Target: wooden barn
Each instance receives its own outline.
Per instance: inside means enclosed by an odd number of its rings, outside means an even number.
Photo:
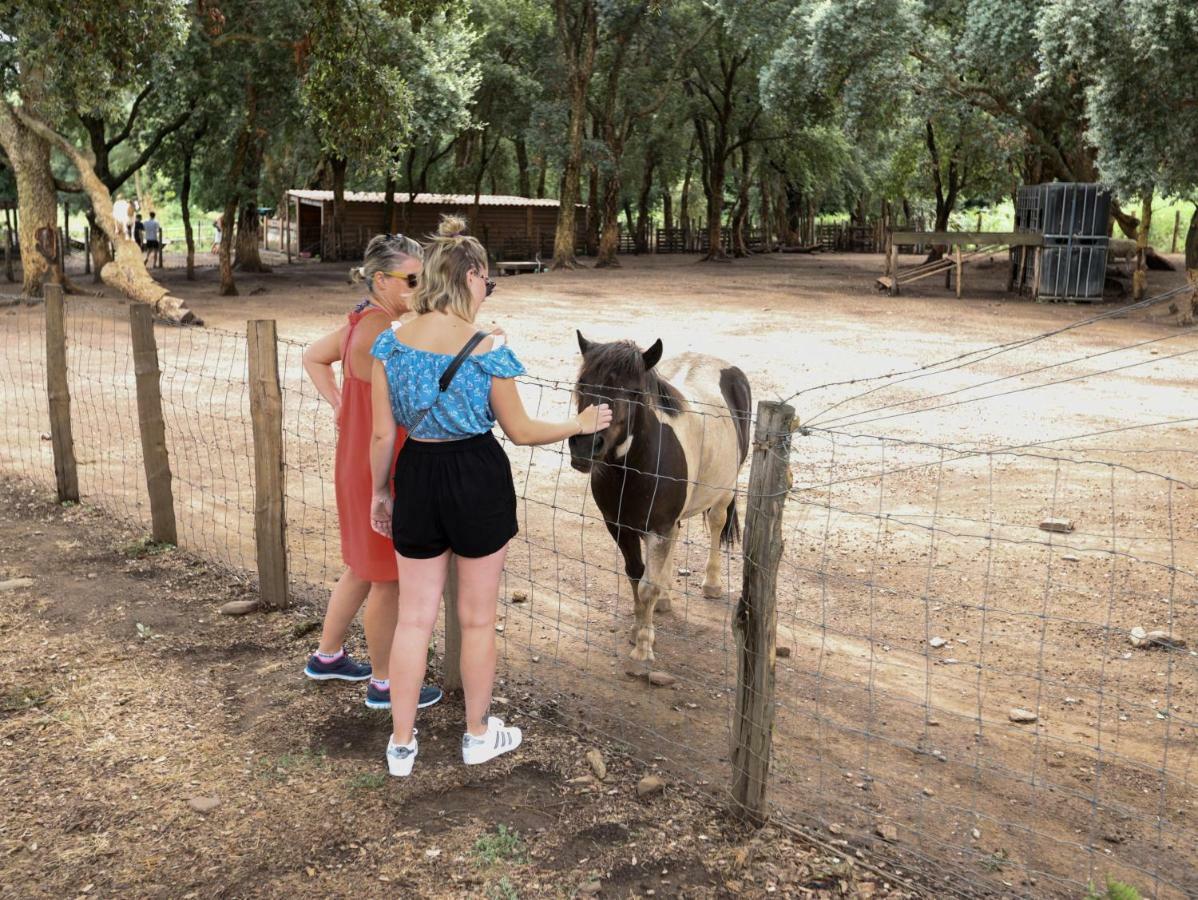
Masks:
[[[498,195],[480,195],[477,215],[472,215],[475,199],[473,195],[422,193],[409,205],[409,194],[397,192],[388,228],[385,224],[385,195],[381,192],[347,192],[342,232],[345,258],[360,257],[371,236],[385,230],[393,233],[404,231],[419,240],[435,231],[443,213],[462,214],[469,222],[470,232],[480,239],[494,258],[500,260],[551,258],[559,206],[558,200]],[[286,219],[292,224],[287,230],[295,242],[290,249],[300,255],[329,256],[334,234],[333,191],[294,189],[287,192]],[[576,219],[577,245],[582,246],[586,225],[586,208],[580,204]]]

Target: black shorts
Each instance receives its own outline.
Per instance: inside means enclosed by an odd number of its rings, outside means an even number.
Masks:
[[[148,250],[153,249],[158,249],[160,245],[160,242],[155,240],[147,240],[144,244],[144,249]]]
[[[397,553],[407,558],[426,559],[437,557],[448,549],[458,556],[469,558],[485,557],[502,549],[518,532],[515,492],[509,460],[493,434],[489,432],[460,440],[440,442],[407,441],[399,453],[394,476],[395,502],[392,523],[393,544]]]

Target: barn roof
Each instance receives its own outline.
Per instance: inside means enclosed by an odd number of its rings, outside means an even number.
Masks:
[[[492,195],[482,194],[478,198],[479,206],[541,207],[559,207],[559,201],[555,199],[538,199],[507,195]],[[423,205],[471,206],[474,202],[474,194],[465,194],[418,193],[414,204]],[[288,191],[288,195],[299,199],[317,201],[333,201],[333,190],[321,190],[293,189]],[[345,197],[347,202],[383,203],[385,199],[384,192],[346,192]],[[396,193],[394,199],[397,204],[409,203],[409,193]]]

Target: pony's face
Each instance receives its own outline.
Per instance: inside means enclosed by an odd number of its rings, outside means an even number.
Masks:
[[[594,343],[588,341],[578,332],[577,336],[583,359],[574,392],[577,411],[601,403],[608,403],[612,410],[612,421],[609,427],[595,434],[575,435],[568,440],[572,467],[581,472],[590,472],[595,462],[621,464],[629,448],[637,423],[646,421],[647,375],[662,356],[662,343],[659,339],[649,350],[643,352],[630,342]]]

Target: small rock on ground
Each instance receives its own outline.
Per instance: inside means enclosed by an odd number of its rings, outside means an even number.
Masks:
[[[636,788],[638,797],[646,797],[659,793],[664,789],[665,783],[660,777],[653,775],[648,775],[640,779]]]
[[[1061,533],[1068,533],[1074,531],[1074,526],[1071,520],[1064,518],[1045,518],[1039,525],[1040,529],[1048,532]]]
[[[35,582],[30,578],[14,578],[9,580],[0,581],[0,592],[11,591],[32,586]]]
[[[257,599],[249,599],[247,600],[237,600],[227,602],[220,607],[220,612],[222,615],[235,616],[246,615],[256,610],[259,604]]]
[[[896,826],[892,823],[881,823],[876,826],[875,831],[877,835],[887,842],[891,843],[896,842],[898,838],[898,834]]]
[[[189,798],[188,805],[195,811],[205,814],[215,810],[220,804],[220,799],[215,797],[197,797]]]
[[[526,593],[522,591],[514,591],[511,596],[511,603],[522,603],[526,602],[528,598]]]
[[[787,658],[791,657],[792,651],[790,647],[786,646],[777,646],[776,651],[776,658]]]
[[[677,679],[673,676],[665,672],[659,671],[653,671],[648,674],[648,679],[650,683],[656,686],[670,686],[676,683]]]
[[[929,644],[932,648],[937,649],[944,647],[948,642],[945,638],[936,636],[930,639]]]
[[[601,781],[606,778],[607,770],[605,762],[602,753],[597,749],[592,749],[586,753],[586,759],[595,777]]]
[[[1009,720],[1015,723],[1035,723],[1038,719],[1037,714],[1028,710],[1020,708],[1012,708],[1009,712]]]

